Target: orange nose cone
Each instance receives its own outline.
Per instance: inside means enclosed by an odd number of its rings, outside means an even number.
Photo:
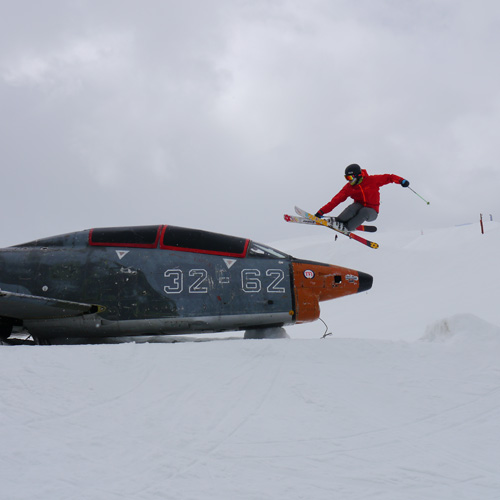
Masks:
[[[297,323],[303,323],[313,321],[319,318],[320,312],[319,302],[329,300],[348,295],[362,292],[370,289],[374,278],[369,274],[338,266],[313,262],[295,261],[293,265],[293,271],[295,291],[295,310]]]

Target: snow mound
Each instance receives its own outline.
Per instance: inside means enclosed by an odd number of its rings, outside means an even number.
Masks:
[[[445,342],[452,339],[491,340],[500,340],[500,327],[494,325],[472,314],[458,314],[451,317],[442,319],[433,323],[427,327],[425,333],[420,340],[430,342]]]

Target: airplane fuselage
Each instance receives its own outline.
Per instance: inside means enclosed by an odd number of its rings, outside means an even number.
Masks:
[[[21,325],[34,335],[43,338],[80,335],[100,336],[213,332],[279,326],[315,320],[319,315],[318,302],[368,289],[371,285],[371,276],[352,270],[326,264],[298,260],[277,250],[246,239],[171,226],[148,226],[135,228],[111,228],[88,230],[40,240],[0,250],[0,291],[17,294],[0,301],[0,322]],[[66,311],[63,303],[57,301],[64,301],[94,305],[95,309],[79,313],[58,313],[58,309]],[[45,297],[51,307],[42,308]],[[31,303],[34,299],[39,307],[35,309]]]

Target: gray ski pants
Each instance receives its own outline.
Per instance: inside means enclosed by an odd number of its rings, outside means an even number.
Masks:
[[[361,203],[354,202],[343,210],[340,215],[335,218],[336,220],[345,224],[346,228],[350,231],[354,230],[357,227],[367,221],[372,222],[378,217],[378,213],[372,208],[364,207]]]

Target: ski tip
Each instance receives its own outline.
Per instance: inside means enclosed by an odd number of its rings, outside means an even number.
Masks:
[[[361,225],[356,228],[355,227],[355,231],[371,232],[375,232],[377,231],[377,227],[376,226],[368,225]]]

